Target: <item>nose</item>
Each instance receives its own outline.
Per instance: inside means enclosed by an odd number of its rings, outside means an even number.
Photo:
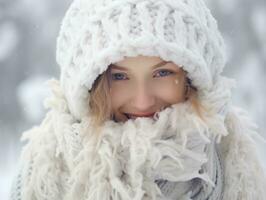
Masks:
[[[156,97],[153,93],[151,89],[151,88],[148,87],[143,85],[139,85],[138,88],[135,88],[134,93],[132,90],[132,98],[131,103],[132,107],[136,109],[137,112],[150,112],[155,105],[156,101]]]

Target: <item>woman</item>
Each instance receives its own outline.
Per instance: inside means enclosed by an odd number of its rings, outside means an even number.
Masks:
[[[14,185],[12,199],[81,199],[100,200],[104,199],[127,200],[151,199],[244,200],[265,200],[265,175],[257,155],[256,145],[252,137],[257,135],[254,125],[242,110],[232,105],[231,98],[231,89],[235,83],[221,74],[226,61],[224,44],[215,20],[201,0],[75,0],[70,7],[63,21],[57,44],[57,61],[61,68],[60,81],[52,80],[50,84],[54,95],[45,103],[50,109],[41,125],[24,133],[22,139],[28,141],[21,154],[20,170]]]

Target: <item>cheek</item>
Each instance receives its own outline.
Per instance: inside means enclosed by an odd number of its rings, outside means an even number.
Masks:
[[[114,115],[115,120],[120,122],[127,121],[127,120],[126,116],[121,113],[120,108],[124,105],[126,104],[128,97],[128,91],[126,87],[122,85],[115,85],[110,88],[110,93],[111,105],[112,111]]]
[[[169,78],[168,80],[164,80],[157,83],[157,87],[155,88],[157,95],[157,97],[166,102],[170,104],[173,104],[178,103],[184,101],[185,97],[184,92],[185,94],[184,84],[184,80],[181,78],[178,79],[178,84],[175,83],[176,78]]]
[[[128,89],[122,84],[117,85],[115,83],[110,89],[111,107],[112,105],[113,110],[115,110],[119,108],[121,106],[126,102],[128,95]]]

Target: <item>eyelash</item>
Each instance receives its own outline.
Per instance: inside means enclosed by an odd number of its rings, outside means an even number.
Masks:
[[[115,76],[118,75],[123,75],[123,73],[113,73],[112,76],[112,80],[117,81],[128,80],[126,79],[116,79]],[[157,72],[161,73],[159,72],[167,72],[167,75],[163,76],[159,76],[162,77],[164,77],[170,75],[171,75],[175,72],[171,72],[173,71],[162,69],[164,70],[160,70]]]

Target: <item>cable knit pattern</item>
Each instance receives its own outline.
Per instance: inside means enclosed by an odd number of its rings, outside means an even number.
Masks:
[[[216,22],[202,0],[74,0],[64,17],[57,43],[57,61],[61,68],[60,82],[54,80],[50,82],[53,95],[45,104],[49,110],[41,124],[23,133],[22,141],[28,141],[21,153],[18,175],[14,182],[11,200],[110,200],[177,200],[266,200],[266,177],[256,153],[256,144],[253,137],[258,135],[252,123],[243,112],[231,104],[231,89],[235,85],[234,81],[221,75],[226,59],[224,43],[218,30]],[[97,135],[92,127],[89,106],[90,90],[96,78],[108,68],[109,64],[120,61],[125,57],[132,57],[137,55],[157,56],[166,61],[171,61],[183,68],[197,89],[197,94],[200,102],[208,112],[202,112],[204,121],[195,113],[188,101],[173,105],[157,113],[155,119],[138,118],[121,124],[108,119],[101,128],[102,134]]]
[[[86,115],[89,111],[87,100],[89,96],[88,92],[97,76],[106,70],[109,64],[122,60],[126,56],[135,56],[139,55],[154,56],[158,56],[165,60],[173,62],[181,66],[188,72],[188,76],[192,79],[194,85],[203,90],[209,90],[217,80],[224,66],[225,60],[224,44],[217,27],[216,21],[212,16],[209,11],[201,0],[100,0],[75,0],[67,12],[63,21],[57,44],[57,61],[61,67],[61,82],[72,113],[78,118]]]

